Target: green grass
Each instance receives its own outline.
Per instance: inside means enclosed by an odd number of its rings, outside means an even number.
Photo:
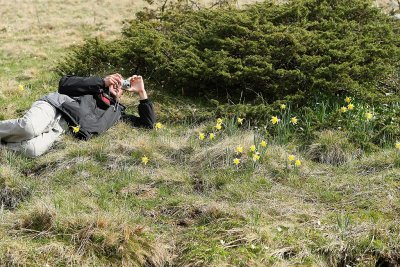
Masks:
[[[158,131],[131,128],[123,123],[119,123],[106,133],[87,142],[79,141],[67,136],[48,153],[36,160],[0,148],[0,198],[3,205],[0,209],[0,266],[75,266],[264,266],[268,265],[329,266],[342,265],[373,266],[376,262],[398,264],[400,249],[399,233],[400,179],[399,152],[391,145],[369,153],[359,153],[353,157],[354,149],[350,133],[337,130],[311,132],[314,137],[306,144],[293,128],[287,133],[285,128],[280,129],[285,138],[279,139],[275,134],[265,135],[264,129],[254,130],[248,120],[238,127],[233,115],[224,119],[224,130],[216,131],[214,119],[198,124],[186,123],[169,125]],[[52,30],[32,30],[33,38],[27,41],[34,49],[20,54],[4,43],[0,55],[0,119],[14,118],[22,114],[34,100],[56,88],[58,78],[51,71],[55,58],[62,56],[66,45],[51,37],[46,43],[46,34],[55,37],[66,24],[62,21]],[[296,114],[299,119],[327,122],[329,113],[337,107],[318,107],[316,113]],[[298,169],[288,168],[287,157],[292,154],[301,159],[302,164]],[[254,143],[263,157],[255,164],[247,152]],[[74,32],[73,39],[79,41],[91,31],[90,26]],[[197,133],[201,131],[205,133],[216,132],[215,140],[200,141]],[[20,34],[13,39],[6,31],[6,44],[23,45]],[[125,98],[131,110],[135,111],[136,98]],[[333,155],[345,160],[335,162],[320,160]],[[235,147],[242,145],[245,152],[240,156],[235,153]],[[232,162],[234,157],[240,157],[242,161],[237,169]],[[127,2],[122,1],[113,11],[120,11]],[[145,154],[150,160],[146,166],[140,162]],[[266,148],[259,147],[259,142],[264,139],[268,144]],[[18,90],[19,84],[24,85],[25,91]],[[74,30],[75,25],[67,24]]]
[[[291,152],[288,147],[280,145],[267,145],[265,156],[269,159],[255,165],[241,166],[238,170],[222,157],[226,148],[233,151],[239,139],[247,150],[253,140],[250,130],[239,130],[233,135],[220,135],[218,140],[203,145],[199,139],[191,140],[191,136],[197,137],[195,128],[184,129],[168,125],[160,131],[134,130],[121,123],[102,136],[84,143],[68,137],[63,140],[64,145],[54,149],[41,158],[32,160],[2,149],[1,174],[3,180],[10,179],[9,171],[24,180],[8,181],[9,186],[18,189],[29,186],[29,196],[24,197],[16,208],[5,212],[2,216],[1,228],[6,238],[0,245],[2,251],[10,251],[1,260],[9,265],[13,261],[28,264],[39,258],[38,263],[67,264],[72,260],[77,264],[122,264],[124,259],[142,265],[144,260],[179,265],[195,264],[247,266],[253,264],[278,264],[331,265],[344,260],[349,264],[370,265],[380,257],[391,259],[396,255],[398,209],[399,199],[395,189],[399,184],[399,169],[393,166],[393,149],[353,160],[340,167],[318,163],[303,159],[303,164],[297,171],[287,170],[276,176],[276,171],[284,169],[286,157]],[[136,249],[121,252],[115,246],[131,246],[122,240],[119,224],[141,228],[140,243],[132,245]],[[91,230],[90,241],[82,248],[78,237],[86,229]],[[139,162],[144,150],[151,161],[145,166]],[[365,175],[364,171],[369,161],[374,170]],[[378,228],[380,232],[379,240],[370,236]],[[349,217],[349,223],[345,227],[337,223]],[[202,163],[207,157],[211,159],[213,167]],[[342,259],[343,249],[347,251],[349,259]],[[176,156],[187,150],[189,157]]]

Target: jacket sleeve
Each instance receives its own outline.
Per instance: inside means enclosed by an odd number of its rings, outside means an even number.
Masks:
[[[130,124],[135,127],[142,127],[146,128],[153,129],[156,119],[155,113],[154,111],[153,104],[147,99],[143,100],[140,100],[140,105],[139,103],[138,109],[139,117],[132,115],[123,115],[122,120],[129,124]]]
[[[93,95],[101,93],[105,88],[104,80],[100,77],[97,76],[87,77],[69,76],[65,76],[60,79],[59,84],[58,93],[67,95],[71,97],[75,97],[85,95]]]

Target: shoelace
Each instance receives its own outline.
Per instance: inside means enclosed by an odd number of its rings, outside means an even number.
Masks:
[[[114,112],[117,111],[118,107],[119,101],[117,98],[114,106]]]

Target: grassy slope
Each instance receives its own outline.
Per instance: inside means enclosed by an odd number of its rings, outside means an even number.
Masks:
[[[110,265],[142,265],[146,263],[159,266],[169,261],[173,265],[253,266],[299,264],[319,265],[356,264],[367,266],[374,265],[378,258],[399,259],[399,199],[400,174],[394,150],[381,151],[337,167],[312,162],[303,157],[294,144],[283,146],[270,142],[261,163],[254,166],[248,162],[237,170],[232,165],[233,150],[240,143],[246,150],[254,142],[254,132],[248,129],[234,129],[233,134],[222,133],[213,141],[201,142],[196,138],[198,130],[204,130],[208,125],[195,126],[187,125],[168,127],[160,131],[133,130],[121,123],[104,135],[87,142],[76,141],[68,136],[45,156],[34,160],[0,149],[0,196],[4,205],[0,213],[0,265]],[[106,35],[110,38],[119,33],[120,21],[141,6],[135,1],[69,1],[38,1],[3,2],[0,17],[0,118],[12,118],[22,114],[36,98],[56,88],[57,78],[50,72],[66,47],[87,36]],[[302,157],[303,165],[298,171],[286,170],[286,158],[291,152]],[[147,166],[140,164],[140,158],[145,154],[151,159]],[[24,85],[25,90],[18,90],[18,84]],[[128,98],[125,102],[132,103],[135,99]]]

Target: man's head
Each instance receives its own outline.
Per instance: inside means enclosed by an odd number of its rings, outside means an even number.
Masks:
[[[104,78],[104,79],[105,88],[106,86],[109,90],[110,95],[114,98],[118,100],[121,98],[123,92],[122,87],[123,78],[120,74],[116,73],[116,74],[109,75]]]
[[[123,93],[123,91],[121,85],[110,85],[109,88],[110,95],[115,99],[118,100],[120,99]]]

